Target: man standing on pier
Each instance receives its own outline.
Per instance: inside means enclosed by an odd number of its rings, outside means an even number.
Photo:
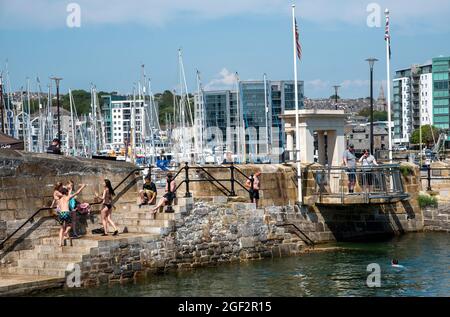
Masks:
[[[260,178],[261,172],[254,173],[256,174],[250,176],[250,179],[247,179],[246,184],[246,188],[250,189],[249,190],[250,198],[251,202],[255,202],[256,207],[258,207],[259,194],[260,186]],[[252,182],[253,183],[253,187],[252,184]],[[253,178],[253,182],[252,181]]]
[[[353,144],[349,144],[347,150],[344,151],[343,158],[344,165],[347,167],[348,179],[348,187],[349,193],[353,193],[356,181],[356,157],[354,153],[355,153],[354,146]]]

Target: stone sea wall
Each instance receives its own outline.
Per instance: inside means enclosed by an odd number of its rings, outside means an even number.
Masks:
[[[423,215],[424,231],[431,231],[450,232],[450,202],[440,202],[437,208],[428,207],[423,211]]]
[[[300,254],[305,248],[305,242],[296,235],[288,232],[285,228],[277,226],[275,220],[263,209],[256,209],[253,203],[235,203],[231,205],[198,202],[192,210],[177,214],[173,226],[162,235],[160,239],[154,240],[149,237],[140,237],[115,241],[104,242],[101,247],[91,250],[91,254],[83,258],[82,269],[82,280],[85,286],[121,282],[149,274],[174,270],[187,270],[205,266],[214,266],[220,264],[266,258],[287,256]]]
[[[83,285],[88,286],[112,283],[119,283],[160,272],[179,270],[187,270],[226,263],[298,255],[314,247],[311,242],[315,245],[326,242],[378,238],[382,236],[389,236],[418,230],[423,219],[410,214],[397,213],[391,208],[361,208],[315,209],[310,207],[284,206],[274,206],[257,208],[251,203],[230,203],[223,197],[215,197],[214,202],[197,202],[190,208],[184,208],[181,213],[176,213],[171,225],[163,230],[160,238],[156,240],[145,236],[115,241],[101,241],[101,246],[91,250],[90,255],[84,256],[81,268]]]

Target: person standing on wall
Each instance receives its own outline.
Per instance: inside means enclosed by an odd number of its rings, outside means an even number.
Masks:
[[[363,154],[359,160],[359,161],[362,165],[364,169],[363,179],[363,183],[365,190],[369,189],[369,192],[372,192],[375,175],[372,170],[372,166],[377,166],[378,164],[374,156],[370,154],[369,150],[365,149]]]
[[[353,144],[349,144],[347,150],[344,151],[343,156],[343,160],[344,164],[347,168],[348,180],[348,189],[349,193],[354,193],[354,189],[356,182],[356,159],[354,146]]]
[[[247,179],[246,183],[246,187],[249,191],[250,199],[250,201],[255,203],[256,207],[258,207],[258,202],[260,198],[259,194],[260,186],[261,185],[260,180],[261,172],[254,173],[256,174],[250,176],[250,179]],[[251,180],[253,177],[253,188],[252,186],[252,182]]]

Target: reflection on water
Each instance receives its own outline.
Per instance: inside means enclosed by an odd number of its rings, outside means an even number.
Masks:
[[[213,268],[198,269],[194,271],[156,275],[144,282],[121,286],[104,287],[92,289],[58,290],[37,294],[43,296],[450,296],[450,262],[448,234],[434,233],[405,235],[387,242],[377,243],[341,243],[337,245],[347,249],[326,252],[305,254],[298,257],[265,260],[246,263],[224,265]],[[369,273],[366,269],[369,263],[378,263],[381,268],[381,288],[368,288],[365,283]],[[398,258],[404,269],[390,267],[391,258]]]

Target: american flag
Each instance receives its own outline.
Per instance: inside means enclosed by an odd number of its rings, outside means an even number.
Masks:
[[[296,18],[295,20],[295,29],[296,45],[297,55],[299,60],[301,60],[302,52],[302,48],[299,39],[299,35],[297,23]]]
[[[390,34],[389,19],[389,15],[387,15],[386,18],[385,36],[385,41],[387,41],[389,46],[389,58],[391,58],[391,39]]]

